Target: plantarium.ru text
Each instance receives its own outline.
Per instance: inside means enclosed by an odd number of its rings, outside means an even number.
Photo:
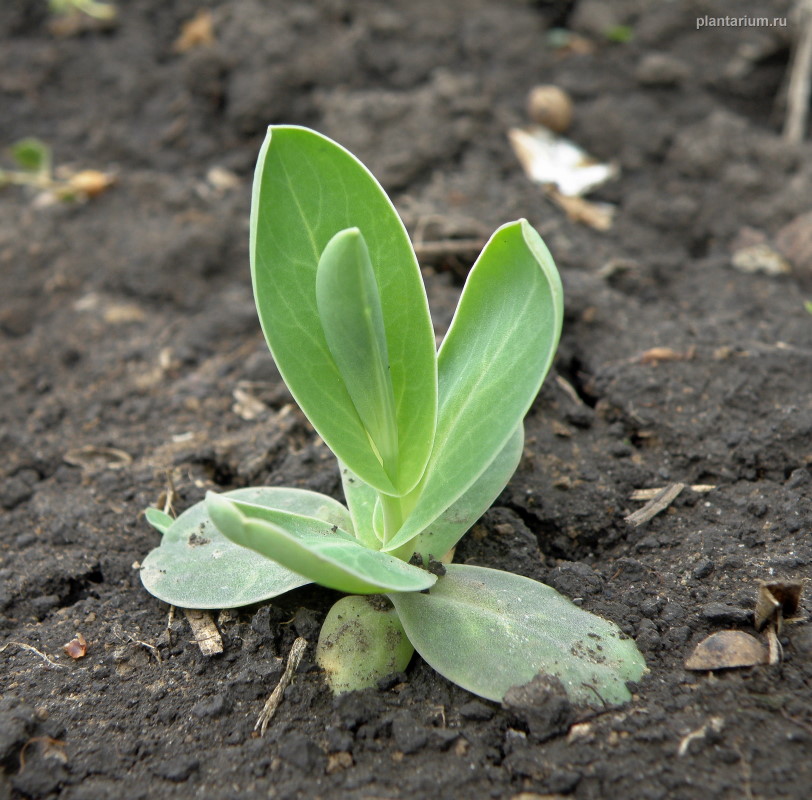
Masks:
[[[523,420],[553,360],[563,322],[562,290],[558,272],[541,238],[524,219],[497,229],[470,272],[449,331],[437,352],[426,296],[415,254],[400,218],[379,183],[353,155],[323,136],[301,127],[270,127],[258,161],[253,190],[250,251],[254,293],[263,331],[278,368],[298,404],[338,460],[347,506],[315,492],[289,488],[246,488],[207,497],[175,520],[155,508],[147,512],[148,521],[163,534],[161,545],[147,556],[140,571],[145,588],[164,601],[186,608],[225,608],[257,603],[310,582],[348,593],[328,613],[317,646],[317,658],[334,692],[374,686],[381,677],[405,669],[414,651],[443,676],[479,696],[500,701],[509,688],[529,682],[539,673],[559,678],[574,703],[620,703],[630,698],[626,682],[638,680],[646,666],[634,644],[613,624],[580,609],[546,585],[507,572],[450,563],[456,543],[503,490],[518,464],[523,448]]]

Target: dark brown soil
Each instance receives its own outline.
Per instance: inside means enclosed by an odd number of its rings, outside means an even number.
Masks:
[[[43,205],[25,186],[0,190],[0,451],[0,628],[0,798],[517,798],[807,798],[812,780],[812,624],[786,625],[783,663],[711,674],[686,672],[683,661],[706,634],[728,627],[750,632],[758,580],[803,580],[812,565],[812,349],[810,217],[785,227],[812,208],[812,146],[788,147],[780,136],[791,27],[696,27],[697,16],[788,16],[788,1],[717,0],[534,2],[515,0],[272,0],[120,0],[117,24],[58,37],[51,31],[45,0],[5,0],[0,6],[0,147],[33,135],[53,146],[56,165],[115,172],[116,185],[87,203]],[[502,222],[524,215],[541,230],[564,275],[567,312],[558,361],[529,417],[526,457],[510,485],[461,546],[456,560],[509,569],[547,582],[633,634],[651,667],[628,706],[589,716],[519,701],[505,707],[478,700],[435,674],[419,660],[379,689],[332,698],[308,652],[264,739],[251,730],[296,635],[313,642],[334,593],[311,586],[262,608],[219,616],[225,653],[203,657],[184,618],[144,592],[136,565],[160,539],[141,513],[174,481],[178,512],[199,500],[208,486],[293,485],[341,496],[335,462],[289,399],[264,345],[252,305],[247,253],[251,170],[266,125],[275,121],[311,125],[353,149],[390,191],[410,230],[427,241],[482,237]],[[525,93],[538,83],[556,83],[576,102],[572,138],[600,158],[618,160],[622,176],[596,194],[618,206],[615,225],[604,233],[571,221],[522,172],[507,142],[507,128],[525,122]],[[470,255],[427,261],[425,275],[439,331],[447,325]],[[747,274],[733,267],[733,251],[761,236],[784,251],[795,274]],[[668,510],[635,529],[623,517],[642,506],[631,493],[676,482],[714,486],[703,494],[687,487]],[[201,5],[212,11],[214,42],[180,53],[172,45]],[[591,52],[566,55],[550,46],[550,26],[573,28],[593,43]],[[74,662],[61,648],[79,632],[87,641],[87,656]],[[238,388],[262,401],[247,409]]]

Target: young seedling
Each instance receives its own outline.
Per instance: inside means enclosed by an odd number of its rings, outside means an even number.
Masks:
[[[221,494],[212,493],[175,520],[153,508],[146,518],[163,533],[162,544],[145,559],[140,576],[148,590],[168,603],[191,608],[224,608],[256,603],[312,581],[348,594],[329,611],[317,647],[317,659],[335,692],[366,687],[407,666],[414,649],[443,676],[482,697],[500,701],[508,689],[543,673],[559,677],[574,702],[589,705],[629,700],[626,682],[638,680],[646,666],[635,646],[615,625],[582,610],[547,586],[504,571],[447,563],[459,539],[498,496],[517,467],[523,448],[523,420],[553,360],[562,324],[562,287],[554,264],[540,237],[524,219],[506,224],[495,232],[471,270],[450,328],[438,353],[417,261],[405,229],[386,194],[364,166],[339,145],[308,129],[275,125],[269,130],[257,164],[252,203],[250,248],[254,292],[262,328],[281,375],[317,432],[337,456],[347,505],[315,492],[284,488],[247,488]]]
[[[51,148],[45,143],[35,138],[25,138],[14,143],[10,149],[10,154],[16,165],[15,169],[0,168],[0,188],[9,185],[17,185],[28,186],[41,191],[41,197],[49,201],[82,201],[99,194],[107,189],[112,183],[112,176],[96,170],[83,170],[79,172],[71,172],[59,178],[54,176],[53,163]]]

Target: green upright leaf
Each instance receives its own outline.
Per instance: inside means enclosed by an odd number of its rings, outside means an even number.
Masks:
[[[341,375],[346,389],[393,485],[398,486],[398,435],[393,387],[389,372],[389,362],[380,295],[364,237],[356,227],[337,233],[328,243],[319,260],[316,283],[317,307],[328,346]]]
[[[437,410],[436,353],[426,297],[416,259],[403,224],[378,182],[354,156],[327,138],[304,128],[282,126],[270,128],[257,163],[252,204],[250,249],[255,297],[264,334],[282,375],[297,402],[329,447],[355,474],[377,490],[396,495],[406,494],[421,478],[431,450]],[[318,263],[328,243],[338,232],[356,226],[364,236],[380,296],[394,398],[399,448],[396,482],[392,481],[377,456],[325,338],[316,304],[316,278]]]
[[[206,509],[205,501],[200,501],[174,520],[156,509],[147,509],[147,520],[163,532],[162,542],[143,561],[140,573],[142,582],[148,591],[165,602],[184,608],[217,609],[243,606],[269,599],[310,582],[304,578],[252,551],[234,544],[215,527]],[[224,496],[320,519],[322,524],[350,528],[352,524],[347,511],[340,503],[322,494],[298,489],[256,487],[227,492]]]
[[[429,593],[389,594],[411,643],[428,664],[451,681],[476,694],[500,702],[509,688],[530,682],[539,673],[559,677],[574,704],[597,706],[626,702],[631,698],[625,681],[638,681],[645,669],[645,662],[633,641],[622,634],[615,624],[582,610],[549,586],[509,573],[479,567],[451,564]]]
[[[470,488],[450,507],[431,523],[426,528],[415,540],[415,551],[426,558],[430,555],[438,560],[448,553],[491,505],[507,484],[517,467],[522,456],[524,440],[524,426],[522,422],[496,457]]]
[[[436,576],[387,554],[367,548],[346,532],[314,518],[233,500],[208,492],[207,509],[217,528],[235,543],[255,551],[286,568],[326,587],[353,594],[372,594],[390,591],[401,592],[419,592],[434,584]]]
[[[455,315],[438,355],[439,393],[439,412],[433,452],[424,476],[422,494],[398,533],[384,546],[387,551],[397,549],[419,533],[467,491],[507,443],[531,405],[554,359],[563,320],[563,294],[559,274],[541,238],[524,219],[501,227],[493,235],[469,274]]]
[[[355,535],[359,542],[372,549],[381,550],[381,541],[375,534],[373,526],[373,516],[378,495],[374,489],[364,482],[344,464],[339,461],[339,466],[344,493],[352,519]]]

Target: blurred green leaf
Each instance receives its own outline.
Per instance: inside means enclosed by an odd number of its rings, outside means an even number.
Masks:
[[[43,142],[35,138],[25,138],[14,143],[11,147],[11,155],[19,167],[26,171],[35,173],[46,174],[50,172],[52,160],[51,148]]]

